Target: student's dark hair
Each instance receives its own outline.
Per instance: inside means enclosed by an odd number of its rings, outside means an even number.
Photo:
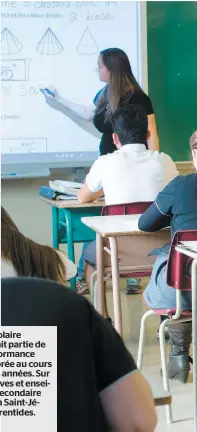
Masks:
[[[191,151],[196,150],[197,150],[197,129],[192,135],[190,139],[190,145]]]
[[[107,109],[106,114],[106,119],[110,118],[111,114],[126,101],[131,97],[131,95],[135,90],[142,91],[138,83],[133,74],[130,63],[128,57],[124,51],[118,48],[109,48],[100,52],[100,55],[104,64],[110,73],[109,83],[105,88],[102,94],[98,100],[96,109],[99,113],[106,106]]]
[[[138,143],[146,145],[147,140],[148,128],[148,119],[144,109],[140,106],[136,105],[125,105],[125,106],[116,110],[111,119],[113,132],[117,134],[121,145],[132,144]]]
[[[12,264],[18,276],[29,276],[50,279],[61,283],[65,283],[66,277],[66,270],[63,261],[55,250],[48,246],[40,245],[24,236],[18,229],[5,209],[1,206],[1,258],[7,262]]]

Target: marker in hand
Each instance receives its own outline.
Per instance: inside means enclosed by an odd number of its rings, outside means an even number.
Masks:
[[[55,97],[55,93],[50,90],[51,89],[45,88],[44,89],[40,89],[40,90],[44,95],[45,92],[49,94],[51,96]]]

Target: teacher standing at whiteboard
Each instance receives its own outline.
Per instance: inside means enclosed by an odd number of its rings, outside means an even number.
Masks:
[[[89,106],[83,106],[61,98],[55,87],[49,87],[53,94],[43,91],[47,102],[52,108],[59,110],[69,117],[78,125],[78,120],[84,121],[79,123],[80,127],[95,135],[95,128],[90,129],[88,123],[93,123],[96,129],[101,134],[100,149],[100,154],[103,155],[114,152],[116,149],[112,139],[112,127],[110,119],[113,112],[122,106],[134,104],[143,107],[148,117],[148,128],[150,132],[150,137],[147,143],[148,149],[155,150],[159,149],[158,137],[154,112],[150,98],[146,95],[140,87],[133,74],[129,60],[125,52],[117,48],[109,48],[100,52],[97,64],[99,77],[101,81],[106,83],[106,86],[96,94],[92,104]]]

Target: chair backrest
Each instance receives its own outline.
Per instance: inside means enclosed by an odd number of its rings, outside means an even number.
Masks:
[[[182,291],[191,291],[191,277],[189,273],[189,269],[191,268],[191,264],[193,260],[192,258],[188,257],[183,254],[176,251],[175,248],[178,244],[184,241],[197,241],[197,230],[189,230],[187,231],[177,231],[174,236],[172,241],[168,259],[167,272],[167,283],[169,286]]]
[[[102,211],[102,216],[125,215],[134,214],[140,214],[144,212],[149,208],[152,203],[153,202],[136,202],[134,203],[119,204],[109,205],[105,206]]]

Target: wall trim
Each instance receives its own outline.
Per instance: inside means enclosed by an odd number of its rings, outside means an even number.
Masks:
[[[179,174],[190,173],[194,172],[193,162],[191,161],[184,161],[180,162],[175,162],[178,170],[181,173]]]

